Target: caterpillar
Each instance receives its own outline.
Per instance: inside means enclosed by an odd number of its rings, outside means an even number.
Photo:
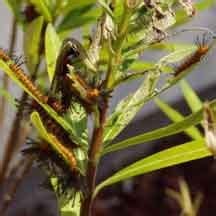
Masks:
[[[0,48],[0,57],[3,61],[7,62],[11,60],[11,59],[6,53],[3,49]]]
[[[39,113],[43,123],[49,134],[49,135],[55,144],[64,156],[68,161],[70,164],[72,169],[75,169],[76,167],[76,160],[71,150],[70,152],[71,147],[72,148],[76,148],[77,146],[77,144],[73,143],[69,137],[67,132],[63,129],[61,125],[57,123],[54,119],[52,119],[46,111],[35,101],[33,101],[32,106],[32,108],[36,110]]]
[[[195,64],[201,61],[202,57],[206,55],[209,50],[210,47],[208,43],[207,42],[205,34],[204,34],[201,42],[199,38],[198,37],[195,43],[197,47],[197,49],[193,54],[183,61],[183,63],[176,67],[174,71],[174,75],[175,77],[177,76],[187,69],[188,69]]]
[[[15,63],[13,63],[13,59],[12,59],[8,56],[4,50],[0,49],[0,57],[3,61],[8,62],[10,68],[14,73],[16,76],[31,93],[42,103],[50,105],[57,113],[61,113],[64,112],[63,106],[54,98],[53,97],[49,97],[43,94],[35,85],[32,81],[24,72],[20,67],[19,65],[20,58],[15,58]]]
[[[28,143],[27,141],[27,145],[32,145],[22,150],[23,155],[24,154],[29,154],[35,156],[36,161],[41,168],[45,169],[46,172],[50,178],[52,177],[56,177],[57,179],[57,192],[59,195],[68,194],[66,195],[71,195],[69,190],[68,189],[74,188],[78,190],[80,190],[80,180],[79,182],[80,175],[73,169],[71,173],[71,165],[66,163],[62,159],[61,155],[57,153],[57,152],[50,148],[49,144],[46,141],[42,140],[37,141],[31,140],[30,139]]]

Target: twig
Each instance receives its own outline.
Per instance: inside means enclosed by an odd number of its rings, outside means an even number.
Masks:
[[[99,127],[95,126],[94,130],[91,144],[89,150],[89,159],[87,171],[87,184],[88,190],[87,195],[84,200],[81,207],[81,216],[90,216],[91,214],[92,204],[93,198],[93,194],[95,187],[95,182],[97,170],[97,167],[101,150],[102,145],[103,143],[103,139],[104,127],[106,120],[106,116],[108,108],[108,100],[106,97],[103,108],[100,110],[99,121]]]
[[[16,44],[17,32],[17,22],[15,17],[13,17],[11,28],[11,33],[9,46],[8,55],[10,56],[12,55]],[[4,97],[1,98],[0,109],[0,130],[2,130],[3,126],[5,110],[6,102]],[[5,74],[3,78],[3,88],[6,90],[8,90],[9,84],[9,79],[7,75]]]
[[[28,96],[26,92],[22,92],[24,93],[22,94],[19,107],[15,117],[12,123],[12,126],[9,135],[6,145],[1,166],[0,175],[0,184],[2,183],[5,177],[6,173],[11,161],[12,160],[15,153],[15,151],[20,144],[19,143],[21,124],[21,122],[23,118],[23,112],[25,104],[28,98]],[[34,82],[36,79],[38,70],[40,63],[41,62],[39,62],[33,74],[32,75],[31,80]]]
[[[28,172],[32,166],[33,161],[33,157],[29,157],[29,158],[22,160],[16,164],[23,166],[21,171],[17,175],[11,187],[10,187],[8,192],[4,195],[2,204],[0,210],[0,215],[3,216],[8,208],[12,200],[13,200],[19,185],[24,177]],[[16,173],[18,172],[14,170],[15,174]],[[16,166],[16,168],[21,168]]]

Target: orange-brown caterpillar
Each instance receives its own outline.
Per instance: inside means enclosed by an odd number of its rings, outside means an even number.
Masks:
[[[11,60],[12,59],[8,56],[4,50],[0,49],[0,58],[4,61],[6,62]]]
[[[16,76],[31,93],[42,103],[50,105],[57,113],[61,113],[65,111],[64,110],[62,106],[58,101],[53,98],[46,96],[39,90],[31,80],[17,64],[13,63],[11,58],[6,54],[6,52],[1,49],[0,50],[0,57],[3,61],[8,62],[9,62],[9,66]],[[18,59],[15,61],[19,61],[19,57]]]
[[[43,140],[37,141],[30,140],[26,143],[31,146],[26,148],[22,151],[25,154],[30,154],[35,156],[35,158],[41,168],[42,167],[47,172],[48,176],[53,177],[53,176],[57,177],[58,180],[57,185],[57,193],[61,195],[66,194],[70,195],[70,190],[66,190],[69,189],[74,188],[78,190],[80,190],[80,179],[79,181],[80,176],[78,175],[77,170],[71,170],[71,164],[65,163],[60,154],[53,150],[47,142]]]
[[[34,109],[39,113],[44,125],[46,128],[51,138],[55,144],[67,160],[70,165],[71,169],[76,169],[76,160],[71,150],[72,148],[76,148],[78,146],[74,143],[73,143],[69,137],[68,133],[63,129],[61,125],[57,123],[54,119],[52,119],[46,111],[35,101],[33,101],[32,108]]]
[[[177,76],[187,69],[188,69],[193,65],[201,61],[202,57],[206,55],[209,50],[209,45],[206,40],[205,35],[204,35],[201,43],[199,40],[199,38],[198,37],[196,42],[197,48],[197,50],[181,64],[177,67],[175,68],[174,72],[174,76]]]

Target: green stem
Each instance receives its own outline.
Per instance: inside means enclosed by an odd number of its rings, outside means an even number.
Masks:
[[[128,27],[130,22],[131,14],[132,16],[132,11],[125,7],[121,22],[119,25],[118,29],[119,29],[116,41],[113,42],[113,49],[115,52],[113,56],[113,53],[110,53],[109,58],[107,76],[106,83],[108,88],[112,88],[112,86],[115,81],[115,77],[118,70],[118,68],[121,63],[122,59],[122,54],[121,56],[122,50],[122,48],[128,31]]]

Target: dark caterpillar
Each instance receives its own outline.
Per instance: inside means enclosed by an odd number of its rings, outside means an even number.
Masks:
[[[29,154],[35,156],[35,159],[39,166],[46,171],[46,172],[50,178],[55,177],[57,178],[57,193],[60,195],[71,195],[69,190],[67,189],[75,188],[76,190],[80,190],[81,188],[79,182],[80,176],[76,171],[75,169],[71,170],[71,166],[65,162],[62,158],[60,154],[57,153],[57,152],[50,148],[50,145],[45,141],[44,140],[38,141],[29,140],[27,143],[28,147],[23,150],[22,149],[23,154]]]
[[[190,56],[184,60],[184,62],[177,67],[176,67],[174,71],[174,75],[175,77],[177,76],[187,69],[188,69],[195,64],[201,61],[202,57],[206,55],[209,50],[210,47],[205,38],[205,34],[201,42],[200,41],[198,38],[196,42],[197,48],[197,50]]]

